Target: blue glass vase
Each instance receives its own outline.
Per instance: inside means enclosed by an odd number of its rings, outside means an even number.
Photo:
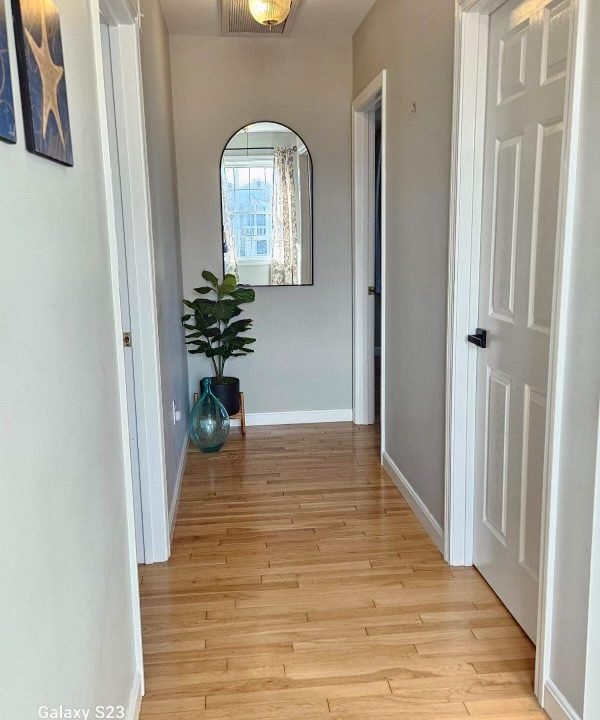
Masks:
[[[225,408],[212,392],[210,377],[201,381],[201,396],[191,410],[188,433],[191,440],[197,448],[206,453],[218,452],[224,445],[229,435],[230,425],[229,416]]]

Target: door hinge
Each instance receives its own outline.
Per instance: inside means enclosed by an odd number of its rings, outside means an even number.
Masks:
[[[123,332],[123,347],[128,348],[132,347],[132,336],[131,332]]]
[[[371,296],[375,295],[376,293],[376,288],[373,286],[369,286],[368,290],[368,294]]]

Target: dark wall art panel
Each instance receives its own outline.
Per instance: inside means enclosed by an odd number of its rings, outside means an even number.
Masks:
[[[13,0],[19,71],[27,148],[32,152],[69,166],[73,166],[73,156],[61,31],[58,8],[49,0]]]
[[[5,0],[0,0],[0,139],[13,143],[16,142],[16,136],[15,117],[8,45],[8,35],[5,2]]]

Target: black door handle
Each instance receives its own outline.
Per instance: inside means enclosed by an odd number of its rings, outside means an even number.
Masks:
[[[468,342],[473,344],[480,348],[485,349],[487,346],[487,331],[481,328],[477,328],[475,334],[468,335]]]

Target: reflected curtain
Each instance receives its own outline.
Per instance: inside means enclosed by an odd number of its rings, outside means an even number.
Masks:
[[[299,284],[298,254],[297,250],[298,236],[297,216],[296,163],[297,151],[292,148],[275,148],[274,153],[273,214],[272,260],[271,273],[271,285],[290,285]]]
[[[227,190],[228,186],[225,170],[223,167],[221,174],[222,202],[223,230],[223,248],[225,269],[225,273],[234,275],[239,282],[239,274],[238,270],[236,249],[232,231],[232,219]]]

